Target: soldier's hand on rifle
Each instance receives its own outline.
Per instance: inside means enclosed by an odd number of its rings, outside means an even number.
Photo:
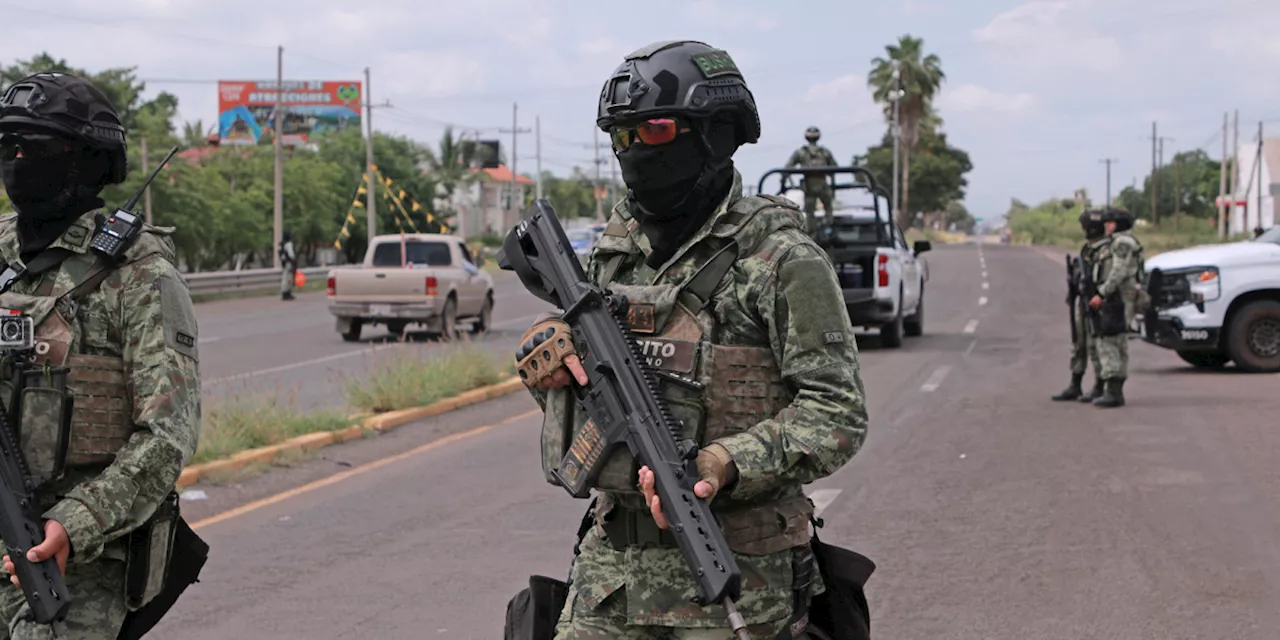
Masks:
[[[713,443],[702,448],[698,453],[696,460],[696,466],[701,478],[694,486],[695,496],[710,501],[723,488],[732,484],[737,479],[737,469],[728,451],[721,445]],[[669,525],[662,512],[661,501],[656,492],[654,474],[646,465],[639,470],[639,488],[643,494],[658,527],[665,530]]]
[[[65,569],[71,548],[68,535],[64,527],[55,520],[46,520],[44,528],[45,541],[27,551],[27,560],[34,563],[43,561],[51,557],[55,558],[60,572],[65,576]],[[21,587],[16,571],[10,557],[6,553],[3,557],[4,568],[10,575],[10,580],[13,585]]]
[[[588,378],[574,347],[571,328],[559,318],[549,318],[537,322],[524,334],[515,355],[517,370],[524,383],[530,388],[545,389],[565,387],[573,380],[584,386],[588,383]]]
[[[1102,304],[1102,299],[1099,295],[1095,295],[1090,299],[1089,304],[1090,308],[1094,310],[1098,310]]]

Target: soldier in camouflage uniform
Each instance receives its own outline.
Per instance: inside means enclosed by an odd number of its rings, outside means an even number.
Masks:
[[[821,199],[828,221],[833,214],[832,201],[833,195],[828,176],[820,174],[806,174],[803,178],[802,184],[805,195],[805,210],[807,229],[812,233],[816,226],[814,217],[817,201]],[[796,167],[828,167],[837,165],[835,158],[827,148],[817,144],[821,134],[817,127],[808,127],[805,133],[807,144],[794,151],[787,164],[787,168]]]
[[[1074,300],[1072,309],[1076,330],[1070,362],[1072,378],[1068,387],[1051,399],[1055,401],[1068,401],[1072,400],[1091,401],[1102,394],[1101,370],[1096,349],[1096,341],[1085,311],[1086,301],[1081,290],[1081,273],[1077,272],[1075,281],[1068,282],[1068,286],[1076,295],[1067,297],[1069,305]],[[1087,242],[1082,246],[1079,256],[1080,270],[1091,269],[1098,249],[1109,240],[1102,221],[1102,210],[1086,210],[1078,217]],[[1093,390],[1085,395],[1081,386],[1090,359],[1094,365],[1095,381]]]
[[[144,604],[125,588],[131,535],[149,536],[156,512],[176,504],[175,482],[197,447],[201,396],[197,364],[197,331],[192,301],[178,269],[170,231],[146,226],[117,265],[107,265],[88,247],[105,205],[99,194],[106,184],[121,183],[126,176],[125,131],[107,98],[87,81],[70,75],[44,73],[17,82],[0,99],[0,173],[16,212],[0,216],[0,260],[9,267],[27,269],[0,298],[0,307],[24,312],[34,318],[36,362],[69,367],[66,392],[74,398],[65,452],[59,461],[56,440],[61,420],[54,405],[24,401],[21,415],[11,417],[22,433],[22,447],[34,474],[50,476],[37,492],[45,523],[45,542],[28,553],[30,560],[57,559],[73,600],[66,620],[52,625],[35,624],[21,589],[11,584],[0,596],[1,639],[26,640],[60,637],[90,640],[116,639],[128,612]],[[13,583],[13,563],[5,555],[5,569]]]
[[[610,137],[630,192],[614,208],[607,228],[589,256],[587,277],[632,301],[627,319],[651,367],[703,384],[700,393],[675,385],[661,385],[675,417],[699,444],[697,494],[711,502],[742,572],[742,592],[737,604],[753,638],[775,638],[790,622],[798,600],[824,591],[820,578],[802,588],[793,583],[793,564],[809,544],[812,507],[801,486],[832,473],[851,459],[866,438],[867,416],[856,345],[839,285],[827,257],[805,233],[800,209],[785,199],[769,196],[743,197],[741,179],[730,158],[740,145],[755,142],[761,133],[757,110],[743,77],[728,54],[696,41],[656,43],[630,54],[603,89],[597,123]],[[722,607],[693,605],[694,581],[661,516],[652,476],[623,449],[608,461],[597,482],[598,507],[573,568],[571,591],[558,621],[556,640],[650,639],[715,640],[732,637]],[[586,417],[568,388],[571,374],[580,385],[587,380],[574,354],[527,381],[545,412],[542,440],[544,472],[555,469]],[[522,339],[518,362],[569,329],[558,319],[537,322]]]
[[[1124,406],[1123,386],[1127,377],[1129,328],[1132,323],[1134,302],[1140,277],[1142,248],[1130,233],[1117,233],[1117,222],[1127,214],[1108,208],[1103,219],[1110,240],[1098,253],[1093,270],[1094,280],[1097,284],[1097,294],[1089,303],[1091,308],[1100,312],[1102,329],[1097,345],[1104,387],[1103,395],[1093,400],[1093,405],[1106,408]]]

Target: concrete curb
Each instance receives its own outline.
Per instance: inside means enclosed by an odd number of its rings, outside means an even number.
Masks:
[[[298,436],[277,444],[238,452],[230,457],[189,466],[183,470],[176,484],[181,487],[196,483],[201,477],[214,473],[236,471],[252,463],[271,463],[282,453],[297,451],[305,452],[363,437],[366,432],[386,431],[420,419],[437,415],[463,407],[494,399],[525,388],[519,377],[513,377],[499,383],[471,390],[450,398],[443,399],[430,405],[382,413],[363,418],[360,423],[340,430],[320,432]]]

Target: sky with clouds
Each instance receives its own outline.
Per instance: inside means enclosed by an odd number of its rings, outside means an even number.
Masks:
[[[1103,158],[1118,158],[1112,177],[1114,193],[1151,170],[1151,121],[1169,138],[1164,153],[1200,147],[1219,157],[1222,113],[1239,109],[1242,146],[1255,139],[1259,121],[1280,132],[1280,2],[1269,0],[896,0],[874,3],[841,0],[650,0],[630,3],[577,0],[365,0],[361,2],[326,0],[47,0],[37,3],[0,0],[0,62],[25,59],[43,50],[83,68],[134,66],[151,93],[164,90],[180,97],[180,119],[212,125],[217,115],[216,80],[274,79],[277,44],[285,48],[286,80],[361,80],[365,66],[372,68],[372,101],[391,105],[374,111],[375,128],[435,143],[447,123],[478,131],[486,139],[511,126],[513,102],[518,103],[520,128],[541,120],[543,168],[563,175],[576,165],[592,171],[596,94],[625,53],[656,40],[691,38],[728,50],[745,74],[761,109],[762,139],[738,151],[736,162],[749,182],[786,160],[810,124],[822,127],[825,143],[843,164],[882,136],[885,123],[865,84],[871,61],[902,33],[923,37],[927,51],[940,55],[947,78],[937,102],[951,142],[969,152],[974,164],[966,203],[974,214],[991,220],[1005,212],[1011,197],[1033,202],[1087,188],[1096,201],[1105,197]],[[517,153],[520,172],[533,171],[534,136],[521,135]]]

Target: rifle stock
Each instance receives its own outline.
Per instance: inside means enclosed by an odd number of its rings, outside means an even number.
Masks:
[[[531,293],[563,310],[562,319],[572,328],[575,347],[590,381],[585,387],[572,384],[575,396],[590,417],[553,476],[572,496],[586,497],[611,451],[623,445],[655,474],[655,488],[661,499],[663,512],[696,584],[695,602],[701,605],[724,603],[736,631],[741,620],[732,604],[740,594],[740,571],[708,503],[694,495],[693,486],[700,479],[695,463],[698,448],[694,442],[682,438],[679,424],[672,416],[624,318],[627,301],[589,282],[549,202],[540,199],[505,239],[498,266],[515,272]]]

